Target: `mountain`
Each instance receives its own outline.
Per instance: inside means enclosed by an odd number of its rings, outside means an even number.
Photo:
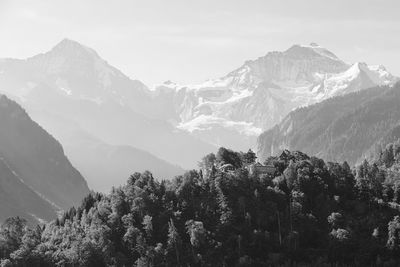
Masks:
[[[258,155],[263,160],[269,156],[275,154],[284,149],[300,150],[310,154],[316,155],[330,161],[345,160],[351,164],[358,163],[379,148],[385,147],[387,143],[395,141],[399,138],[400,112],[400,82],[392,86],[380,86],[342,96],[332,98],[311,106],[300,108],[290,113],[276,126],[260,135],[258,139]]]
[[[264,56],[254,60],[248,60],[240,67],[220,78],[207,81],[197,85],[180,85],[170,81],[158,86],[151,90],[140,81],[131,79],[101,58],[94,50],[74,41],[65,39],[48,52],[24,60],[8,59],[0,60],[0,90],[17,100],[36,121],[55,134],[56,138],[62,140],[61,131],[66,128],[52,122],[46,116],[74,123],[87,134],[108,145],[115,146],[127,146],[148,152],[158,158],[187,169],[195,168],[198,160],[204,155],[216,150],[219,145],[246,151],[250,147],[255,147],[257,137],[263,132],[281,121],[288,113],[297,108],[320,102],[329,98],[354,92],[377,85],[389,85],[398,80],[382,66],[370,66],[364,63],[349,64],[340,59],[333,53],[317,44],[303,45],[295,45],[282,52],[269,52]],[[77,147],[81,140],[77,140],[71,147]],[[74,155],[69,155],[73,162],[78,162]],[[155,166],[153,160],[146,165]],[[66,147],[67,154],[71,150]]]
[[[314,43],[309,45],[295,45],[282,52],[271,52],[255,60],[246,61],[241,67],[221,78],[210,80],[202,84],[181,86],[169,81],[156,88],[162,99],[175,107],[175,115],[171,119],[179,118],[178,123],[178,128],[186,130],[206,141],[218,145],[225,145],[238,149],[245,149],[252,145],[258,135],[278,123],[291,111],[296,108],[316,103],[328,98],[353,92],[378,85],[393,84],[397,79],[382,66],[369,66],[364,63],[348,64],[326,49]]]
[[[35,122],[31,120],[27,113],[15,102],[1,94],[0,99],[0,183],[1,199],[0,208],[3,212],[0,219],[4,219],[4,216],[19,214],[28,214],[27,218],[38,218],[46,220],[54,218],[56,210],[71,208],[71,206],[78,205],[89,192],[86,182],[79,172],[74,168],[64,154],[63,148],[57,141]]]
[[[215,148],[184,131],[178,129],[158,115],[166,113],[159,108],[153,100],[152,92],[142,83],[137,80],[132,80],[106,62],[93,50],[71,40],[65,39],[48,52],[23,60],[5,59],[0,62],[0,90],[21,103],[38,123],[58,133],[63,129],[54,129],[58,125],[47,125],[42,116],[34,117],[39,113],[75,123],[87,133],[108,144],[115,146],[128,146],[147,151],[159,158],[187,168],[194,168],[198,159]],[[148,164],[155,165],[156,161]],[[76,160],[71,156],[72,161]]]

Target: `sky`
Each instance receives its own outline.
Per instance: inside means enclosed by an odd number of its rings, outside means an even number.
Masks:
[[[333,1],[319,0],[200,0],[67,0],[0,0],[0,57],[24,58],[48,51],[64,38],[72,39],[96,50],[101,57],[133,79],[138,79],[150,86],[169,80],[183,84],[197,83],[208,79],[220,77],[241,66],[244,61],[257,58],[271,51],[282,51],[294,44],[307,44],[314,42],[328,49],[347,62],[361,61],[370,64],[382,64],[395,75],[400,75],[400,0],[337,0]]]

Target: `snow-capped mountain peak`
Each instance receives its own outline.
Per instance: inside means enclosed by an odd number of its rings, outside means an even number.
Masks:
[[[339,58],[331,51],[315,43],[307,45],[294,45],[282,52],[274,51],[256,59],[245,61],[242,66],[222,77],[217,79],[213,79],[197,85],[189,85],[165,84],[163,88],[174,88],[175,96],[171,102],[175,104],[175,109],[181,121],[177,123],[180,128],[186,130],[211,143],[225,145],[239,149],[245,149],[250,144],[245,140],[252,139],[259,132],[275,125],[293,109],[312,104],[337,95],[342,95],[377,85],[393,84],[397,79],[393,76],[382,66],[370,66],[361,62],[349,64]],[[227,140],[238,140],[238,142],[232,142]],[[226,144],[220,141],[226,139]]]
[[[349,66],[330,51],[314,43],[307,45],[294,45],[282,52],[269,52],[264,56],[254,60],[248,60],[239,68],[227,75],[224,80],[230,79],[233,86],[240,87],[256,87],[261,83],[266,82],[299,84],[312,83],[314,80],[315,73],[325,74],[326,73],[337,73],[345,71]]]
[[[305,52],[304,51],[312,52],[320,56],[329,58],[333,60],[337,60],[341,61],[336,55],[327,49],[313,42],[308,45],[295,45],[290,48],[287,51],[286,49],[286,53],[298,53],[302,51],[304,54]]]

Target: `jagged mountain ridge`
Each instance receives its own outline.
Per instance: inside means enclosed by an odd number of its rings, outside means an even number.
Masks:
[[[386,86],[376,87],[342,96],[335,97],[307,107],[300,108],[288,114],[284,120],[276,126],[260,135],[258,139],[258,154],[262,161],[269,156],[275,154],[284,149],[300,150],[310,154],[316,155],[329,161],[345,160],[352,164],[358,163],[369,156],[372,150],[376,154],[378,148],[382,148],[389,142],[396,141],[398,137],[398,127],[400,123],[400,82],[392,86]]]

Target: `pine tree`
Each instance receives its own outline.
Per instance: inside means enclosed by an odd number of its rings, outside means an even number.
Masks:
[[[180,260],[180,248],[181,240],[178,232],[176,228],[172,219],[171,218],[168,224],[168,238],[167,242],[168,246],[170,249],[174,249],[176,257],[177,266],[179,266],[181,265]]]

